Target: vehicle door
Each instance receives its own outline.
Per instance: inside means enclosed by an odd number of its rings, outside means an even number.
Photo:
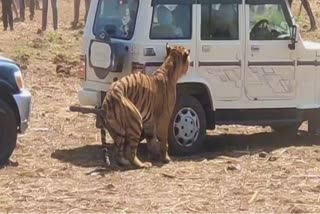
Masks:
[[[138,10],[141,1],[137,0],[100,0],[98,1],[93,1],[90,8],[85,34],[85,44],[84,46],[87,51],[87,64],[86,71],[87,69],[86,79],[96,83],[112,83],[114,79],[124,75],[123,71],[127,70],[128,63],[125,61],[128,56],[128,47],[133,37]]]
[[[146,66],[146,73],[150,74],[162,64],[166,56],[166,42],[171,46],[180,45],[186,48],[190,49],[190,58],[189,75],[194,71],[195,52],[196,50],[195,43],[196,45],[196,31],[195,33],[196,25],[195,0],[182,1],[180,0],[152,0],[151,8],[152,12],[152,20],[146,20],[146,27],[148,27],[148,42],[145,43],[144,55],[146,60],[145,64]]]
[[[245,42],[243,31],[241,24],[245,20],[243,19],[242,0],[199,0],[198,25],[197,33],[198,39],[197,51],[198,59],[197,66],[197,71],[206,77],[210,84],[214,92],[214,100],[224,101],[237,100],[241,98],[243,89],[243,84],[242,84],[244,68],[244,55],[243,53]]]
[[[295,85],[296,57],[295,50],[292,50],[287,46],[291,43],[290,26],[292,26],[292,22],[288,6],[285,0],[246,0],[246,5],[245,9],[246,15],[246,41],[247,39],[246,52],[247,66],[245,72],[245,93],[249,100],[290,100],[295,98],[296,89]]]

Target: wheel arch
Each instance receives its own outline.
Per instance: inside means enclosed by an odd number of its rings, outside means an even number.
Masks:
[[[206,80],[202,78],[197,78],[192,77],[188,78],[185,78],[177,84],[177,97],[179,96],[186,95],[190,95],[196,98],[201,104],[206,114],[207,120],[207,128],[212,129],[215,127],[215,121],[214,116],[215,106],[212,99],[212,92],[211,88],[209,84]]]

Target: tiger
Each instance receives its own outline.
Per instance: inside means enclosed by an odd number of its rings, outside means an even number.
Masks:
[[[133,165],[139,168],[148,168],[152,167],[151,162],[141,162],[137,155],[137,148],[142,139],[145,138],[147,142],[148,150],[155,140],[159,141],[160,162],[169,163],[171,159],[168,154],[168,129],[172,113],[174,109],[176,100],[176,84],[179,79],[187,73],[189,66],[189,60],[190,50],[180,46],[170,46],[166,43],[166,58],[162,65],[149,76],[141,72],[136,73],[125,76],[113,83],[110,88],[106,93],[101,106],[101,113],[104,129],[101,129],[102,143],[105,147],[106,143],[106,129],[113,140],[113,156],[110,160],[109,155],[105,155],[105,162],[112,164],[119,164],[123,166]],[[113,158],[114,163],[111,162]]]

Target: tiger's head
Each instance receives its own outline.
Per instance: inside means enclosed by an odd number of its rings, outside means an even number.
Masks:
[[[168,70],[168,73],[169,79],[173,79],[171,80],[176,81],[186,74],[188,70],[190,61],[190,50],[185,48],[186,47],[178,46],[173,46],[171,47],[167,42],[166,46],[166,50],[167,54],[166,60],[167,60],[173,64],[173,69]]]

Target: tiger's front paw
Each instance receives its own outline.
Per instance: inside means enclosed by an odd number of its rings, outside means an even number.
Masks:
[[[167,153],[163,156],[162,155],[161,161],[166,164],[171,162],[171,159]]]
[[[152,163],[148,162],[143,163],[140,167],[143,168],[147,168],[145,169],[150,168],[152,167]]]

